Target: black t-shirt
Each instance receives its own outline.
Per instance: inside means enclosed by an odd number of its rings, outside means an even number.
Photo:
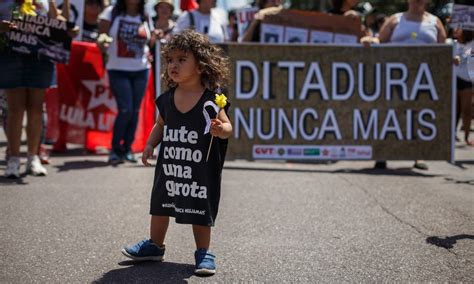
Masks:
[[[83,22],[82,41],[91,42],[96,42],[98,35],[98,24],[89,24],[85,22]]]
[[[226,153],[228,140],[214,137],[208,161],[206,163],[206,157],[211,137],[209,130],[210,119],[215,118],[217,114],[216,109],[212,107],[216,95],[207,89],[193,108],[185,113],[181,113],[174,104],[174,89],[171,89],[157,98],[156,103],[164,122],[164,131],[156,167],[152,193],[150,214],[161,216],[174,216],[177,223],[213,226],[217,215],[220,196],[221,175]],[[226,104],[226,112],[230,105]]]

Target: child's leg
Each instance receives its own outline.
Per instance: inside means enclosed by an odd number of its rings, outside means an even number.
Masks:
[[[165,238],[169,223],[169,217],[167,216],[156,216],[152,215],[151,219],[150,230],[150,236],[153,242],[154,243],[159,246],[163,246]]]
[[[209,249],[211,237],[211,227],[205,226],[193,225],[193,232],[197,249]]]

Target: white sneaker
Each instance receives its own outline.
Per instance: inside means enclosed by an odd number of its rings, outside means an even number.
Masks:
[[[28,157],[28,159],[26,167],[26,173],[35,176],[45,176],[47,175],[47,171],[45,167],[42,165],[38,155],[35,155]]]
[[[10,156],[8,160],[6,169],[5,170],[4,176],[8,178],[20,178],[19,168],[20,168],[20,157]]]

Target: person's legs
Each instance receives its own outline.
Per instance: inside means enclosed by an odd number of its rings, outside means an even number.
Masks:
[[[142,70],[144,71],[139,71],[133,74],[133,80],[131,80],[133,96],[132,99],[132,114],[124,136],[124,148],[126,152],[131,152],[131,146],[134,140],[138,122],[141,103],[145,93],[147,85],[148,79],[148,70]]]
[[[43,113],[43,106],[45,91],[45,89],[35,88],[30,88],[26,91],[28,92],[26,105],[27,119],[27,141],[28,153],[27,168],[26,172],[33,175],[38,176],[43,176],[47,175],[47,169],[42,165],[38,155],[38,148],[40,144],[43,125],[42,121]]]
[[[112,147],[113,152],[117,154],[122,155],[123,149],[121,142],[124,137],[129,123],[132,117],[133,108],[133,102],[132,98],[133,92],[132,85],[128,76],[128,72],[116,71],[108,70],[109,76],[110,87],[114,96],[116,100],[118,109],[118,113],[115,121],[113,130]]]
[[[456,133],[458,133],[457,132],[459,121],[461,117],[461,99],[459,89],[456,93],[456,106],[455,131],[455,136],[456,142],[458,142],[460,141]]]
[[[10,152],[10,156],[19,157],[20,155],[20,149],[22,129],[23,116],[26,109],[27,95],[27,90],[24,88],[18,88],[14,89],[10,89],[6,90],[8,109],[7,125],[8,125],[7,131],[8,143],[8,147]]]
[[[150,230],[150,237],[153,242],[154,243],[160,247],[164,245],[164,243],[167,231],[169,224],[169,217],[167,216],[158,216],[152,215],[151,217]]]
[[[7,124],[8,126],[6,130],[9,155],[4,175],[9,178],[19,178],[20,176],[19,170],[20,166],[20,151],[22,128],[23,116],[25,111],[26,105],[27,92],[25,88],[18,88],[6,90],[7,102],[9,111],[7,115]]]
[[[474,94],[472,90],[472,88],[468,88],[459,91],[459,99],[461,104],[462,124],[464,132],[464,140],[468,145],[473,146],[474,146],[474,141],[470,141],[469,138],[471,122],[472,108],[472,98]]]
[[[45,91],[45,89],[28,89],[28,93],[26,102],[27,122],[27,129],[26,127],[27,134],[28,156],[32,156],[37,155],[40,143],[43,125],[42,126],[43,106]]]

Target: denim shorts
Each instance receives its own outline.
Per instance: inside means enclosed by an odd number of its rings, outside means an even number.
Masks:
[[[0,52],[0,89],[27,88],[37,88],[44,89],[50,87],[52,82],[54,64],[45,60],[40,60],[36,57],[10,52]]]

